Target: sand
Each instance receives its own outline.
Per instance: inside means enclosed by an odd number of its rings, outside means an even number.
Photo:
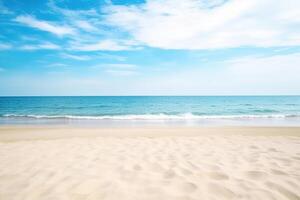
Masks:
[[[284,199],[296,200],[300,199],[300,128],[163,128],[117,128],[113,129],[50,127],[0,127],[0,200],[99,200],[203,200],[244,199],[263,200]]]

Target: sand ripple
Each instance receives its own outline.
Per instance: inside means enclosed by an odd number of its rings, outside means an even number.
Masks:
[[[172,136],[152,138],[146,137],[112,137],[80,138],[32,141],[22,141],[7,143],[0,143],[0,200],[98,200],[102,199],[115,200],[179,200],[222,199],[285,200],[300,200],[300,137],[286,136],[200,136],[194,137]]]

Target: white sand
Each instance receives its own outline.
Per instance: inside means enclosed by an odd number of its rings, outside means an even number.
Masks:
[[[300,137],[294,134],[287,136],[275,134],[258,135],[254,133],[262,131],[257,129],[250,129],[253,135],[231,134],[193,134],[192,136],[183,136],[185,132],[188,135],[190,129],[178,129],[182,134],[169,135],[163,134],[167,129],[156,130],[156,136],[161,132],[162,137],[151,137],[147,134],[139,136],[106,136],[72,137],[55,139],[43,138],[32,140],[18,140],[14,134],[13,141],[7,142],[7,130],[0,129],[0,200],[100,200],[104,199],[113,200],[166,200],[247,199],[260,200],[285,199],[296,200],[300,199]],[[53,130],[62,134],[67,130]],[[275,132],[276,128],[264,131]],[[14,130],[20,133],[21,128]],[[114,131],[122,132],[122,128]],[[39,129],[42,135],[44,129]],[[150,128],[144,131],[152,132]],[[246,128],[238,131],[242,133]],[[223,131],[220,127],[217,132]],[[299,129],[295,130],[300,134]]]

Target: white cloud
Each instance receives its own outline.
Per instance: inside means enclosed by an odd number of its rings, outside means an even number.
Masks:
[[[20,49],[25,50],[39,50],[43,49],[50,50],[56,50],[61,48],[61,47],[55,44],[48,42],[43,43],[34,45],[25,45],[20,47]]]
[[[61,57],[71,59],[82,61],[89,60],[91,59],[91,57],[86,55],[77,55],[71,54],[63,53],[62,52]]]
[[[73,10],[62,8],[56,5],[56,2],[52,0],[50,0],[47,4],[51,10],[55,11],[56,12],[60,13],[65,16],[74,18],[73,17],[77,18],[81,16],[85,16],[90,17],[95,16],[99,16],[98,12],[94,9],[82,10],[76,9],[78,10]]]
[[[98,19],[102,17],[95,9],[85,10],[75,10],[65,9],[60,7],[56,5],[54,1],[50,1],[48,5],[50,9],[50,13],[52,13],[60,17],[60,21],[47,21],[39,19],[31,15],[21,15],[15,18],[14,21],[30,27],[52,33],[58,36],[68,36],[64,42],[65,46],[67,50],[84,51],[117,51],[130,50],[137,49],[138,44],[132,40],[117,39],[120,32],[116,31],[114,34],[111,30],[107,30],[103,28],[105,26],[101,20]],[[25,50],[35,50],[40,48],[32,45],[26,45],[22,48]]]
[[[97,27],[93,24],[93,20],[91,19],[96,18],[97,20],[100,16],[96,10],[95,9],[83,10],[73,10],[62,8],[56,5],[57,4],[53,1],[49,1],[48,4],[49,8],[55,12],[60,14],[63,15],[65,21],[67,21],[74,26],[88,32],[94,31],[92,32],[100,32]]]
[[[300,1],[296,0],[253,0],[249,1],[233,0],[224,1],[220,0],[214,0],[210,1],[204,0],[149,0],[142,4],[126,6],[127,5],[110,5],[105,8],[106,16],[106,23],[127,32],[137,41],[148,46],[166,49],[197,49],[230,48],[244,46],[271,47],[276,46],[291,46],[300,45]]]
[[[104,64],[100,64],[95,66],[90,67],[93,69],[105,69],[105,72],[114,76],[127,76],[134,75],[138,74],[137,67],[138,69],[138,66],[133,64],[119,63],[102,63]]]
[[[36,19],[35,17],[28,15],[22,15],[15,18],[15,21],[28,26],[31,27],[48,32],[49,32],[58,36],[70,35],[75,34],[75,30],[69,26],[56,24],[52,22],[45,21]]]
[[[74,21],[74,24],[78,27],[86,31],[97,31],[97,28],[90,23],[90,22],[83,20],[78,20]]]
[[[5,50],[13,48],[12,47],[12,45],[8,44],[1,44],[0,42],[0,50]]]
[[[123,70],[113,69],[109,69],[107,70],[106,71],[106,72],[114,76],[127,76],[136,75],[139,74],[135,71],[129,70]]]
[[[115,69],[129,70],[133,70],[137,68],[137,66],[133,64],[117,63],[111,63],[105,64],[106,63],[99,65],[93,67],[95,68],[99,68],[99,67],[101,68],[106,67],[104,68]]]
[[[114,51],[129,50],[133,49],[133,47],[123,44],[120,42],[112,40],[110,40],[106,39],[108,40],[103,40],[99,42],[91,44],[74,44],[71,48],[72,50],[87,51]]]

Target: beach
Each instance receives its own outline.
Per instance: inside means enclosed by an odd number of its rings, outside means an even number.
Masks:
[[[44,1],[0,0],[0,200],[300,200],[300,11],[300,0],[281,1],[195,0],[92,0],[79,1],[51,0]]]
[[[9,200],[13,199],[44,200],[52,199],[73,200],[115,199],[134,200],[176,199],[180,200],[215,199],[288,199],[295,200],[300,199],[300,127],[294,127],[150,127],[120,128],[53,126],[6,125],[0,127],[0,199]]]

